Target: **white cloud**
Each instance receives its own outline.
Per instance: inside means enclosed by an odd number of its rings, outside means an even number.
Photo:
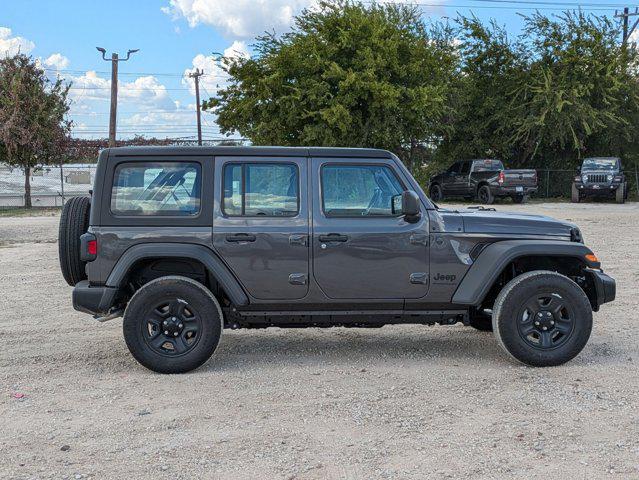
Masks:
[[[195,95],[194,80],[188,76],[198,69],[206,73],[200,78],[201,94],[202,99],[206,98],[210,95],[214,95],[217,90],[225,85],[228,79],[227,75],[217,62],[215,56],[206,56],[203,54],[197,54],[192,61],[193,68],[185,69],[182,84],[188,85],[191,95]],[[245,42],[236,40],[227,48],[223,52],[224,57],[247,58],[251,57]]]
[[[184,18],[191,27],[202,25],[208,25],[220,30],[223,35],[232,38],[248,39],[262,34],[266,31],[274,31],[279,34],[289,29],[293,23],[294,17],[300,13],[305,8],[311,8],[318,5],[318,0],[169,0],[169,5],[161,8],[162,11],[176,19]],[[447,0],[442,0],[440,4],[425,7],[425,11],[444,12]],[[383,3],[406,3],[406,0],[387,0]]]
[[[35,47],[34,43],[20,36],[12,36],[12,30],[6,27],[0,27],[0,57],[13,56],[19,53],[28,55]]]
[[[63,55],[59,53],[54,53],[47,58],[43,61],[44,65],[53,68],[57,70],[61,70],[68,67],[70,62],[68,58]]]
[[[223,34],[232,37],[249,38],[262,34],[265,30],[280,32],[289,28],[292,23],[294,15],[298,14],[304,8],[316,3],[315,0],[169,0],[169,6],[163,7],[162,11],[176,18],[185,18],[191,27],[203,24],[219,28]]]
[[[158,81],[155,76],[143,76],[136,79],[132,82],[118,82],[118,102],[138,105],[149,108],[172,110],[176,107],[165,86]],[[110,79],[102,78],[94,71],[87,71],[84,75],[67,77],[73,84],[71,95],[72,99],[77,102],[96,100],[110,100]]]

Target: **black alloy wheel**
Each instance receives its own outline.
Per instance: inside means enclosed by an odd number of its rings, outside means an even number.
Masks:
[[[202,328],[202,320],[196,309],[182,298],[175,298],[168,302],[163,301],[151,308],[145,319],[140,323],[141,335],[151,350],[161,355],[172,356],[184,355],[194,348],[200,339]]]
[[[541,293],[537,293],[528,299],[518,313],[517,322],[518,331],[522,339],[532,347],[540,349],[551,349],[561,347],[570,337],[575,329],[574,313],[570,304],[558,293],[550,291]]]

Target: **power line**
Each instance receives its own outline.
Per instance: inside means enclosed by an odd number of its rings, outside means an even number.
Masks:
[[[119,72],[119,76],[160,76],[182,78],[187,78],[190,73],[177,73],[155,72]],[[77,69],[73,70],[50,68],[44,68],[44,70],[59,73],[66,73],[76,75],[81,74],[85,74],[90,71],[97,74],[106,75],[110,75],[110,72],[104,71],[97,71],[90,69]],[[226,78],[226,75],[203,74],[202,76],[214,78]]]
[[[610,11],[614,9],[614,4],[609,7],[601,7],[601,4],[595,4],[598,6],[581,6],[584,4],[571,4],[567,7],[550,7],[546,6],[536,7],[521,7],[514,5],[476,5],[439,3],[413,2],[407,1],[403,2],[395,1],[374,1],[371,0],[363,2],[370,4],[376,3],[380,4],[401,4],[409,6],[424,7],[439,7],[457,9],[486,9],[515,10],[519,11],[524,10],[547,11],[564,11],[574,9],[593,11]],[[469,1],[478,1],[476,0],[466,0]],[[557,5],[553,3],[550,5]]]

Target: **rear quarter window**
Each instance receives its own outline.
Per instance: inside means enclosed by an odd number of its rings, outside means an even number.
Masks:
[[[111,213],[116,216],[195,216],[200,212],[201,204],[201,172],[200,165],[196,163],[168,162],[138,163],[122,163],[115,168],[111,197]]]
[[[485,160],[477,160],[473,162],[472,172],[495,171],[499,171],[504,170],[504,164],[499,160],[492,160],[489,159]]]

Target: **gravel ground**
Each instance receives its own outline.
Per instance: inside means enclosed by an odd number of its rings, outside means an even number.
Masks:
[[[596,314],[592,339],[579,357],[563,367],[535,369],[514,364],[500,350],[491,334],[462,327],[389,326],[379,330],[333,329],[226,331],[214,357],[198,371],[178,376],[162,376],[146,370],[134,361],[123,343],[120,320],[99,324],[71,308],[69,287],[64,284],[57,263],[57,218],[0,218],[0,336],[4,342],[0,354],[0,478],[170,478],[289,479],[558,478],[639,478],[639,346],[637,330],[639,263],[639,204],[563,204],[499,205],[498,210],[523,210],[569,219],[582,227],[586,240],[618,283],[618,299]]]

